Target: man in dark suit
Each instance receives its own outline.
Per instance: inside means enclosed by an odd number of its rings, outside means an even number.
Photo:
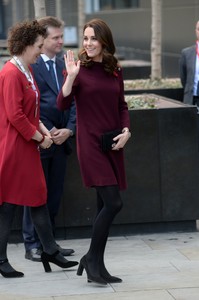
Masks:
[[[184,95],[183,102],[187,104],[196,105],[199,107],[199,20],[196,24],[195,32],[197,40],[196,39],[196,44],[189,47],[183,49],[181,54],[180,61],[180,76],[182,85],[184,89]]]
[[[76,119],[76,113],[75,104],[73,103],[68,111],[62,112],[57,109],[56,100],[58,93],[62,86],[64,80],[65,68],[64,60],[57,57],[57,54],[61,52],[63,45],[63,22],[57,18],[51,17],[44,17],[39,20],[39,23],[47,29],[47,35],[44,41],[42,52],[43,52],[34,65],[32,65],[34,76],[40,91],[40,120],[50,132],[54,143],[52,145],[49,149],[41,150],[41,159],[47,185],[48,193],[47,202],[53,230],[55,230],[55,218],[58,212],[63,191],[64,181],[66,168],[67,156],[71,152],[70,143],[70,137],[75,133]],[[41,261],[41,244],[35,230],[31,220],[29,208],[25,206],[24,210],[23,223],[23,233],[25,249],[26,249],[25,258],[34,261]],[[58,245],[59,251],[65,256],[71,255],[75,251],[72,249],[63,249]]]

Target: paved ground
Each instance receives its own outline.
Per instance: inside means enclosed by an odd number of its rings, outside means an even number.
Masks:
[[[114,284],[103,287],[87,282],[85,273],[80,277],[76,275],[76,268],[66,271],[60,269],[56,266],[52,264],[53,273],[45,273],[41,263],[32,262],[24,259],[24,249],[23,244],[9,244],[8,250],[10,262],[19,270],[25,272],[25,277],[17,279],[7,279],[0,276],[0,300],[16,300],[20,299],[27,300],[33,299],[54,300],[97,300],[101,299],[112,300],[199,300],[199,232],[183,233],[174,232],[170,233],[150,234],[128,236],[124,236],[109,238],[106,253],[106,264],[111,273],[122,278],[123,282],[119,284]],[[74,239],[76,240],[60,241],[61,245],[67,247],[73,247],[77,253],[70,260],[79,260],[87,250],[89,241],[88,239]]]

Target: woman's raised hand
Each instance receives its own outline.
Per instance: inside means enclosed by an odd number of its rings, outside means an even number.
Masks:
[[[66,97],[71,94],[73,84],[76,77],[79,72],[80,68],[80,60],[79,60],[76,62],[75,63],[74,55],[73,51],[69,50],[67,51],[67,55],[64,55],[65,64],[66,66],[67,76],[62,88],[62,92],[64,97]]]
[[[76,77],[79,72],[80,68],[80,60],[79,60],[76,62],[75,63],[74,55],[73,51],[69,50],[67,51],[67,55],[64,55],[64,58],[67,72],[68,76],[72,77]]]

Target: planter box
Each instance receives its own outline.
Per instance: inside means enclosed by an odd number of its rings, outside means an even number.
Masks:
[[[133,232],[132,227],[139,224],[149,226],[156,224],[166,224],[167,227],[172,224],[170,228],[176,224],[185,224],[190,222],[194,226],[196,226],[196,220],[199,219],[199,156],[198,149],[197,112],[196,107],[183,104],[183,103],[165,98],[158,99],[158,108],[145,110],[141,109],[129,111],[132,129],[132,137],[127,145],[125,149],[125,159],[128,184],[128,189],[122,193],[124,204],[123,209],[114,221],[117,233],[121,231],[122,226],[131,225],[131,233]],[[95,193],[94,189],[86,189],[82,186],[82,182],[78,163],[75,150],[75,139],[73,139],[73,144],[74,152],[69,158],[68,162],[64,193],[59,215],[57,218],[57,229],[59,237],[65,238],[69,234],[76,232],[76,236],[80,237],[84,235],[87,229],[90,230],[96,206]],[[16,221],[12,230],[20,228],[19,217],[16,217]],[[79,233],[82,228],[84,233]],[[66,233],[68,228],[70,233]]]
[[[151,94],[151,93],[164,97],[180,101],[181,103],[183,100],[183,88],[160,88],[160,89],[136,90],[125,90],[125,95],[129,95],[144,94]]]
[[[131,219],[134,222],[166,222],[175,221],[195,220],[199,218],[199,205],[198,201],[199,195],[199,171],[198,135],[197,128],[197,111],[195,106],[188,106],[172,100],[161,98],[159,100],[158,109],[144,110],[134,110],[130,111],[131,122],[133,130],[133,136],[126,148],[126,155],[127,171],[129,186],[128,190],[123,194],[125,206],[123,211],[120,215],[123,221],[129,222]]]
[[[123,76],[124,80],[142,79],[146,79],[150,77],[151,69],[151,64],[149,61],[137,60],[120,60],[120,64],[122,67],[123,72]]]

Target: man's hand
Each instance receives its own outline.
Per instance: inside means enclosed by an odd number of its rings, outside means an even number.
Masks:
[[[63,143],[69,138],[71,134],[70,129],[62,128],[64,129],[60,129],[52,128],[54,129],[50,131],[52,138],[53,142],[57,145],[61,145]]]

